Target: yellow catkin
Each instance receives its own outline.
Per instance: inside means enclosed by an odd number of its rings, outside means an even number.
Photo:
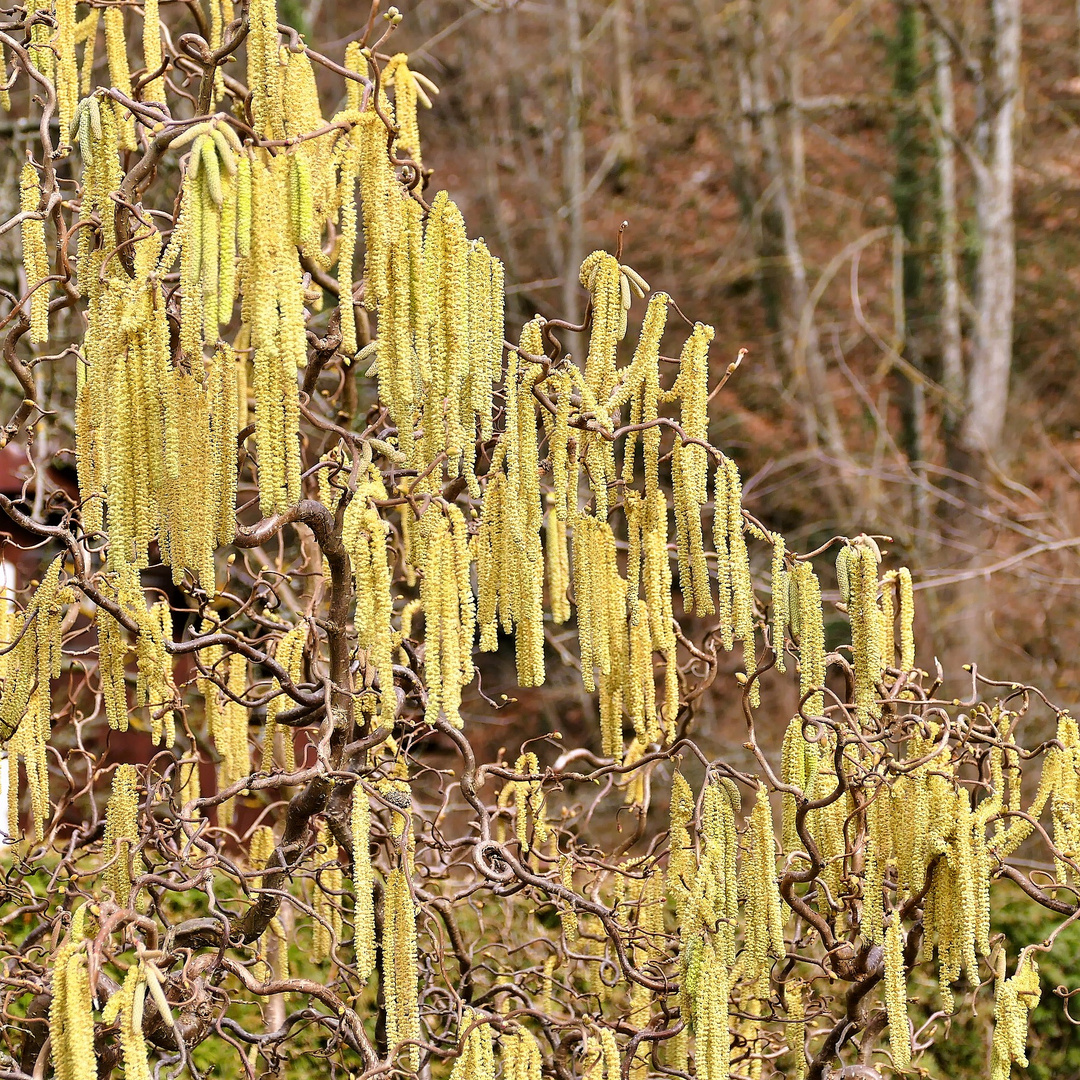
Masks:
[[[42,216],[25,217],[20,225],[23,251],[23,263],[28,288],[34,289],[30,299],[30,340],[35,343],[47,341],[49,332],[48,323],[48,314],[50,287],[46,280],[49,276],[49,265],[45,239],[45,224]],[[23,166],[20,178],[20,211],[25,214],[37,215],[39,210],[40,192],[37,173],[31,162],[27,161]]]
[[[885,641],[884,616],[878,603],[879,586],[877,572],[879,558],[875,547],[870,544],[858,543],[853,548],[854,555],[849,560],[849,597],[848,608],[851,625],[853,658],[855,673],[855,696],[856,714],[861,723],[866,723],[880,711],[876,702],[878,681],[883,671]]]
[[[354,911],[354,944],[357,968],[362,979],[366,980],[374,969],[376,960],[376,934],[374,904],[374,874],[370,853],[370,801],[362,786],[358,783],[353,791],[351,818],[352,862],[352,880],[355,900]]]
[[[239,422],[236,386],[239,361],[233,349],[226,343],[218,342],[211,361],[207,384],[209,416],[210,489],[207,493],[214,540],[217,545],[230,544],[235,536],[236,521],[235,515],[237,480],[237,437]]]
[[[785,998],[787,1018],[790,1022],[785,1025],[785,1040],[792,1055],[792,1064],[790,1074],[794,1080],[804,1080],[807,1073],[807,1061],[805,1047],[806,1030],[805,1019],[805,1000],[806,984],[800,980],[791,980],[785,984]]]
[[[401,202],[397,195],[400,188],[388,155],[388,133],[382,120],[370,106],[362,115],[353,133],[359,150],[359,174],[365,243],[364,304],[370,310],[379,310],[387,295],[390,252],[398,237]],[[436,214],[434,201],[428,227]]]
[[[143,54],[145,70],[148,74],[156,72],[161,68],[163,60],[159,11],[159,0],[144,0],[143,9],[144,14],[143,35]],[[165,88],[164,79],[158,76],[145,85],[142,91],[143,100],[157,102],[165,102]]]
[[[113,87],[128,97],[134,97],[131,81],[124,24],[124,9],[120,7],[110,7],[105,10],[104,17],[106,53],[109,72],[109,80]],[[136,149],[133,122],[121,105],[116,103],[114,111],[122,149]],[[88,88],[82,92],[88,93]]]
[[[407,54],[397,53],[390,59],[383,71],[383,85],[394,88],[394,114],[399,128],[395,146],[398,157],[410,157],[419,168],[422,164],[419,128],[417,121],[418,88],[415,74],[409,70]]]
[[[796,602],[793,609],[792,622],[796,619],[795,610],[797,610],[799,653],[800,694],[806,699],[802,709],[807,716],[820,716],[824,708],[824,688],[826,669],[825,639],[820,584],[810,562],[801,560],[795,566],[791,576],[795,586]]]
[[[35,67],[50,80],[54,79],[55,56],[51,44],[53,33],[50,19],[35,21],[30,31],[28,53]],[[27,0],[24,6],[28,22],[39,10],[51,14],[54,0]]]
[[[384,892],[384,906],[382,940],[383,984],[386,1018],[387,1044],[394,1059],[403,1043],[421,1038],[418,1003],[418,973],[416,931],[416,914],[409,883],[402,867],[395,867],[388,876]],[[409,1069],[415,1072],[419,1064],[419,1048],[416,1044],[407,1046],[405,1051]]]
[[[1004,975],[1004,955],[999,959],[995,996],[993,1040],[992,1044],[990,1080],[1009,1080],[1013,1063],[1024,1069],[1028,1068],[1027,1043],[1029,1016],[1039,1003],[1041,995],[1038,965],[1029,951],[1024,951],[1018,963],[1015,974],[1007,979]]]
[[[608,253],[596,250],[583,261],[580,271],[580,282],[590,292],[592,308],[592,325],[584,373],[586,382],[598,400],[606,400],[612,392],[617,378],[616,363],[617,348],[626,331],[626,310],[623,305],[620,267],[616,259]]]
[[[355,248],[357,239],[358,219],[355,191],[355,183],[350,176],[347,182],[343,182],[340,213],[338,260],[339,307],[342,337],[341,352],[351,360],[357,351],[356,317],[353,297]]]
[[[345,511],[342,528],[342,539],[349,554],[356,586],[357,603],[354,621],[358,647],[367,653],[365,685],[378,685],[380,721],[389,725],[393,722],[397,707],[393,673],[391,623],[393,609],[388,549],[389,526],[380,516],[373,501],[386,499],[387,493],[379,473],[372,466],[363,478]]]
[[[696,867],[692,842],[689,830],[695,811],[695,803],[692,789],[681,773],[675,772],[673,779],[670,801],[669,852],[666,880],[669,892],[674,896],[677,912],[681,911],[683,905],[689,896]]]
[[[563,934],[568,945],[572,946],[577,942],[579,935],[579,925],[577,913],[572,903],[564,899],[559,910]],[[573,891],[574,883],[574,870],[572,857],[568,855],[560,857],[558,865],[560,882],[565,889]],[[552,843],[556,843],[553,836]]]
[[[666,324],[670,296],[659,291],[651,297],[643,321],[639,338],[631,364],[621,373],[619,386],[607,404],[616,409],[626,402],[630,403],[630,424],[649,424],[657,418],[659,395],[659,348]],[[642,430],[641,435],[645,466],[645,494],[648,499],[657,488],[659,447],[661,428],[655,425]],[[637,432],[630,432],[624,445],[623,480],[628,486],[633,483]]]
[[[462,1031],[467,1031],[461,1053],[456,1060],[450,1074],[451,1080],[494,1080],[495,1076],[494,1045],[493,1030],[490,1024],[481,1022],[472,1009],[465,1009],[462,1018]]]
[[[84,942],[87,932],[86,919],[87,909],[84,903],[74,912],[68,937],[51,959],[51,997],[48,1020],[50,1048],[54,1072],[57,1080],[95,1080],[97,1073],[94,1039],[93,1004],[89,979],[87,950]]]
[[[332,957],[335,948],[341,939],[342,923],[339,895],[342,889],[342,873],[338,859],[338,848],[328,829],[325,825],[319,832],[316,844],[325,849],[325,854],[316,855],[317,871],[313,882],[315,919],[314,926],[312,959],[317,963]]]
[[[46,745],[51,735],[51,682],[61,674],[62,648],[61,630],[64,606],[74,600],[70,587],[61,587],[59,578],[64,556],[58,556],[49,566],[38,585],[15,635],[17,643],[7,658],[8,676],[0,693],[0,727],[7,735],[6,747],[9,764],[9,806],[12,828],[18,823],[18,760],[22,758],[26,772],[36,837],[41,840],[50,809]]]
[[[490,468],[480,527],[474,548],[478,563],[479,599],[478,616],[481,627],[481,648],[490,651],[497,648],[497,619],[506,632],[515,632],[518,681],[521,686],[541,685],[544,679],[543,630],[543,589],[544,565],[540,534],[542,519],[536,420],[531,389],[538,373],[535,368],[520,371],[517,354],[512,354],[507,375],[507,426]],[[540,331],[535,320],[523,330],[522,343],[533,344]]]
[[[898,912],[895,913],[885,933],[884,963],[885,975],[885,993],[891,1049],[894,1065],[899,1071],[905,1071],[911,1064],[911,1042],[907,1008],[906,974],[903,952],[904,938]]]
[[[773,819],[767,791],[762,788],[758,792],[749,825],[743,877],[746,894],[744,913],[746,923],[745,940],[744,973],[747,982],[759,987],[768,985],[770,957],[781,959],[785,956],[781,902],[775,872]]]
[[[75,40],[76,44],[84,44],[83,59],[80,67],[79,82],[79,95],[84,97],[90,94],[92,86],[96,47],[97,30],[101,14],[100,9],[92,8],[83,18],[76,23]],[[2,48],[0,48],[0,67],[2,67]]]
[[[717,570],[721,637],[725,648],[731,648],[735,639],[743,643],[744,663],[747,677],[753,676],[756,666],[754,631],[754,600],[748,553],[745,540],[742,506],[742,487],[739,471],[734,461],[725,457],[717,467],[715,477],[715,502],[713,532],[718,565]],[[755,680],[751,694],[751,705],[759,704],[758,684]]]
[[[248,85],[252,92],[252,112],[257,133],[262,137],[282,140],[286,135],[282,105],[282,75],[279,60],[278,14],[276,0],[253,0],[249,5],[249,32],[247,40],[247,61]]]
[[[504,1067],[504,1074],[508,1080],[541,1080],[542,1072],[542,1058],[539,1047],[534,1036],[526,1028],[520,1027],[516,1031],[502,1040]],[[549,1010],[545,1010],[544,1015],[549,1015]]]
[[[98,635],[99,672],[106,715],[111,730],[126,731],[128,727],[128,701],[125,680],[125,670],[127,646],[123,631],[112,615],[100,607],[96,614],[96,624]]]
[[[113,780],[112,789],[106,810],[106,821],[104,839],[104,856],[109,864],[104,873],[105,888],[111,891],[119,905],[128,906],[132,890],[132,870],[131,863],[134,846],[139,840],[138,817],[138,775],[134,765],[122,763],[117,770]]]
[[[465,414],[462,407],[466,402],[465,390],[469,368],[468,245],[464,221],[460,211],[444,190],[433,199],[424,238],[423,263],[424,286],[428,294],[428,315],[431,321],[429,359],[432,384],[427,388],[423,417],[425,457],[429,463],[440,453],[446,453],[448,474],[455,477],[460,472],[466,437],[473,439],[471,399]]]
[[[254,349],[254,383],[256,438],[259,454],[260,507],[265,517],[287,509],[300,499],[299,391],[297,370],[306,363],[306,342],[301,273],[297,252],[278,224],[287,204],[285,158],[278,157],[271,168],[261,161],[252,165],[252,212],[251,245],[243,307],[244,320],[251,329],[251,344]]]
[[[293,700],[283,693],[272,698],[267,704],[266,725],[263,744],[262,767],[263,771],[272,771],[274,767],[277,740],[281,738],[283,753],[281,758],[282,766],[287,773],[295,770],[293,729],[277,722],[277,715],[291,706]],[[286,632],[277,643],[275,654],[276,662],[284,669],[295,685],[302,681],[304,668],[304,652],[309,634],[309,626],[302,620]],[[275,689],[281,684],[275,678]]]
[[[54,0],[53,12],[56,24],[53,46],[57,53],[55,66],[57,103],[62,139],[66,142],[76,110],[79,96],[79,75],[76,54],[76,0]]]
[[[706,500],[708,454],[701,442],[689,442],[679,435],[672,461],[673,496],[681,589],[686,608],[698,615],[711,614],[714,610],[702,538],[701,510]],[[670,395],[681,401],[681,426],[686,439],[705,441],[708,435],[708,349],[714,333],[712,327],[698,322],[680,355],[679,374]]]
[[[7,68],[6,49],[3,43],[0,41],[0,83],[6,83],[7,77]],[[0,90],[0,110],[7,112],[11,110],[10,92],[5,88]]]
[[[446,514],[431,511],[421,519],[421,526],[427,533],[421,587],[421,601],[424,612],[426,649],[424,665],[428,684],[427,722],[433,724],[443,717],[456,727],[462,727],[460,712],[461,690],[473,677],[472,654],[476,620],[475,605],[470,578],[470,562],[467,546],[467,526],[459,509],[452,505]]]
[[[771,569],[772,603],[772,646],[776,656],[776,667],[779,672],[785,672],[785,634],[788,621],[788,574],[785,568],[785,553],[786,547],[784,537],[779,533],[772,534],[773,550]]]
[[[400,448],[411,462],[418,460],[420,441],[407,436],[419,426],[417,402],[423,400],[423,385],[430,382],[428,318],[429,292],[423,266],[423,247],[422,208],[415,199],[401,193],[398,198],[399,233],[397,242],[390,247],[387,296],[380,309],[376,353],[380,401],[386,406],[397,427],[406,437],[399,437]],[[354,206],[351,226],[354,233],[356,226]],[[348,237],[342,236],[343,247]]]
[[[547,576],[548,600],[553,622],[559,625],[569,621],[571,612],[568,594],[570,583],[569,558],[566,520],[560,518],[556,507],[552,505],[547,512],[545,540],[545,561]]]
[[[208,732],[220,756],[218,767],[218,789],[223,790],[250,774],[250,760],[247,736],[247,711],[241,701],[246,685],[246,660],[237,654],[221,657],[220,646],[207,650],[202,662],[208,669],[212,669],[219,679],[223,677],[227,693],[219,696],[219,692],[213,681],[206,679],[198,681],[205,700]],[[234,799],[230,798],[218,807],[219,824],[226,825],[231,823],[234,807]]]
[[[870,800],[866,810],[867,837],[866,841],[864,879],[863,934],[871,943],[882,943],[884,936],[884,913],[883,888],[887,867],[894,854],[894,840],[889,811],[889,793],[880,791],[870,793]]]
[[[575,523],[573,538],[573,588],[576,607],[583,683],[589,692],[596,690],[596,668],[602,676],[611,676],[613,669],[612,643],[618,644],[618,635],[626,633],[626,582],[618,573],[615,542],[610,525],[590,515],[581,515]]]
[[[143,1033],[142,1021],[147,984],[145,966],[140,962],[129,965],[123,984],[109,999],[102,1012],[103,1020],[108,1026],[119,1024],[121,1046],[123,1053],[125,1077],[130,1077],[134,1080],[149,1080],[151,1076],[148,1059],[148,1050]]]
[[[900,597],[899,619],[900,623],[900,669],[905,672],[913,669],[915,660],[914,617],[914,605],[913,586],[910,572],[905,566],[898,570],[898,585]]]

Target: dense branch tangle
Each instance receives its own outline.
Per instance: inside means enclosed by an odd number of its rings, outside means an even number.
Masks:
[[[22,761],[27,813],[13,768],[9,822],[29,826],[7,858],[3,931],[3,993],[11,1076],[143,1075],[180,1063],[197,1076],[213,1044],[251,1075],[313,1047],[365,1076],[435,1067],[463,1078],[635,1077],[821,1076],[844,1061],[887,1072],[918,1060],[906,1003],[913,969],[935,967],[943,1013],[982,979],[995,979],[994,1078],[1025,1059],[1027,1016],[1039,997],[1036,945],[1010,960],[991,931],[990,888],[1002,877],[1065,920],[1075,915],[1080,745],[1075,720],[1060,712],[1055,739],[1028,751],[1016,741],[1033,693],[1017,686],[952,702],[915,665],[911,575],[885,570],[874,538],[838,539],[836,573],[851,643],[827,651],[822,592],[814,565],[744,511],[738,466],[709,442],[709,325],[690,325],[672,377],[660,375],[672,301],[604,250],[585,259],[587,355],[576,364],[556,337],[570,325],[536,316],[505,343],[503,267],[423,170],[416,110],[436,89],[383,44],[401,17],[391,8],[379,42],[351,42],[339,66],[278,25],[273,0],[212,1],[193,29],[160,26],[156,1],[144,4],[141,71],[129,67],[135,8],[34,0],[1,34],[23,88],[36,87],[43,142],[21,172],[20,221],[27,290],[5,317],[5,357],[24,392],[5,439],[75,434],[79,499],[66,498],[37,459],[44,499],[2,500],[10,517],[50,549],[20,611],[3,604],[0,713],[9,761]],[[522,748],[514,764],[475,760],[476,656],[513,637],[518,685],[541,687],[573,619],[583,686],[598,695],[599,751]],[[696,708],[737,642],[744,669],[736,674],[758,777],[709,758],[693,739]],[[778,773],[757,743],[762,677],[773,667],[800,683]],[[118,762],[106,734],[148,729],[159,750],[149,763]],[[1038,885],[1008,860],[1029,837],[1043,844],[1054,864]],[[344,109],[324,118],[314,67],[345,78]],[[29,370],[47,358],[71,383],[46,401]],[[648,301],[633,356],[618,363],[634,296]],[[768,605],[753,589],[750,549],[770,564]],[[635,832],[614,842],[605,810],[630,809]],[[1039,788],[1025,802],[1021,767],[1042,761]],[[201,793],[199,761],[216,762],[215,793]],[[254,826],[237,824],[238,801],[265,808]],[[172,592],[147,574],[159,562],[171,568]],[[245,54],[247,87],[223,65]],[[685,617],[675,622],[672,561]],[[101,32],[109,86],[93,56]],[[62,193],[57,161],[78,181]],[[68,333],[75,349],[45,356]]]

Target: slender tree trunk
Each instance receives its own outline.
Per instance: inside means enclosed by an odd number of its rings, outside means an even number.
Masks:
[[[701,0],[690,0],[697,25],[702,57],[714,99],[716,124],[725,141],[732,165],[732,190],[738,202],[741,216],[751,233],[758,265],[756,276],[766,325],[771,335],[779,335],[781,323],[781,275],[779,266],[782,256],[779,219],[771,202],[762,203],[762,193],[754,169],[754,145],[753,104],[746,58],[750,46],[735,36],[725,42],[712,28]],[[731,54],[735,77],[735,87],[728,76],[728,66],[721,63],[725,48]],[[738,110],[733,109],[733,98],[738,100]]]
[[[636,122],[633,85],[633,60],[631,39],[630,14],[627,8],[627,0],[613,0],[615,7],[613,32],[617,82],[617,92],[619,123],[619,150],[620,166],[625,167],[633,164],[637,158],[635,135]]]
[[[581,21],[579,0],[565,0],[566,18],[566,40],[569,74],[564,152],[564,188],[569,211],[567,220],[568,230],[563,263],[562,307],[564,318],[576,321],[579,313],[581,290],[579,280],[579,270],[585,254],[583,229],[584,223],[584,192],[586,184],[584,143],[581,124],[584,95],[584,74]]]
[[[764,29],[765,17],[761,0],[753,0],[750,6],[751,22],[751,44],[749,72],[754,114],[757,120],[770,196],[780,218],[784,260],[786,265],[787,292],[782,329],[784,349],[803,399],[804,424],[808,441],[815,446],[821,434],[830,452],[840,456],[844,451],[838,420],[829,390],[824,361],[820,349],[815,325],[811,321],[807,332],[802,332],[804,310],[808,307],[809,293],[807,274],[799,240],[790,179],[783,157],[775,111],[769,90],[765,64],[769,51]]]
[[[956,171],[953,139],[955,132],[955,100],[952,78],[950,45],[944,34],[935,28],[931,37],[935,77],[935,93],[939,124],[935,139],[937,164],[940,295],[940,312],[941,384],[947,395],[944,410],[944,428],[947,456],[951,459],[961,420],[964,380],[959,284],[957,260],[957,212]]]
[[[790,103],[788,123],[791,161],[792,194],[798,208],[802,207],[806,180],[804,119],[802,110],[803,60],[802,50],[804,25],[802,0],[794,0],[791,9],[789,24],[789,45],[787,57],[787,78]]]
[[[993,34],[991,92],[993,102],[988,120],[989,156],[985,169],[979,170],[978,195],[982,247],[979,255],[976,342],[967,393],[967,412],[961,430],[961,447],[970,455],[992,454],[1000,444],[1006,418],[1012,342],[1015,284],[1015,254],[1013,208],[1013,127],[1019,83],[1020,36],[1020,0],[992,0],[991,13]]]
[[[920,14],[914,0],[900,0],[897,4],[897,30],[892,49],[894,94],[898,103],[893,133],[893,143],[896,161],[892,191],[897,223],[900,233],[900,289],[903,335],[897,341],[896,348],[917,373],[923,371],[923,357],[918,332],[923,312],[922,296],[923,268],[920,250],[923,194],[923,150],[917,101],[921,67]],[[909,460],[916,463],[924,458],[922,443],[924,429],[925,395],[922,383],[899,369],[895,375],[902,423],[901,444]]]

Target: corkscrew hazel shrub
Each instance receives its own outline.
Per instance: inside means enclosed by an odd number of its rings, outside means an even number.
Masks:
[[[995,998],[985,1062],[995,1080],[1027,1066],[1030,1018],[1045,995],[1038,962],[1076,915],[1080,734],[1070,712],[1033,688],[968,672],[960,698],[916,665],[914,582],[880,538],[857,533],[803,554],[749,510],[733,449],[714,444],[715,330],[683,313],[614,252],[593,251],[579,270],[588,302],[583,359],[565,354],[567,322],[529,312],[511,336],[499,246],[476,237],[425,155],[417,109],[437,94],[419,59],[390,49],[401,14],[392,8],[331,58],[282,26],[274,0],[160,8],[31,0],[0,33],[20,109],[33,77],[38,138],[20,174],[18,231],[26,286],[3,317],[5,360],[17,377],[46,360],[65,378],[24,381],[4,438],[30,430],[30,454],[74,452],[77,496],[35,456],[43,497],[0,500],[40,555],[39,569],[0,605],[0,720],[10,783],[0,929],[4,1039],[16,1077],[126,1075],[192,1071],[213,1052],[234,1072],[277,1071],[313,1044],[338,1072],[540,1080],[826,1076],[846,1065],[879,1076],[925,1068],[946,1020]],[[596,730],[580,747],[525,725],[535,702],[570,679]],[[711,749],[711,687],[740,701],[749,771]],[[1004,940],[993,912],[1005,889],[1058,921],[1029,941]],[[785,679],[799,696],[778,755],[761,746],[757,725]],[[502,712],[504,748],[493,753],[482,734]],[[492,696],[507,679],[534,697]]]

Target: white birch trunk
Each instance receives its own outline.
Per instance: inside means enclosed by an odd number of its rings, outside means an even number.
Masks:
[[[939,192],[939,217],[941,293],[940,327],[942,358],[942,385],[950,397],[946,402],[947,428],[954,427],[961,412],[964,381],[960,311],[960,295],[957,264],[957,230],[956,171],[953,138],[955,134],[955,99],[952,79],[950,46],[944,34],[935,29],[931,35],[939,125],[935,138]]]
[[[989,158],[978,182],[979,217],[982,228],[982,244],[978,267],[976,347],[968,383],[967,410],[961,433],[961,443],[968,453],[989,453],[998,448],[1005,424],[1011,363],[1015,285],[1015,253],[1013,207],[1013,176],[1014,160],[1013,129],[1019,85],[1020,37],[1020,0],[992,0],[991,11],[993,33],[991,99],[994,103],[988,120]]]

